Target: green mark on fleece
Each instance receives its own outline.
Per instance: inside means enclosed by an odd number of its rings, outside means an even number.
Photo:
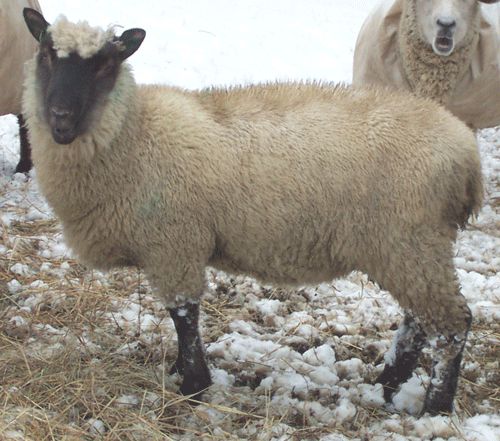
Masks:
[[[157,192],[150,196],[144,203],[140,208],[139,211],[144,219],[148,219],[152,218],[161,214],[164,203],[162,200],[161,193]]]

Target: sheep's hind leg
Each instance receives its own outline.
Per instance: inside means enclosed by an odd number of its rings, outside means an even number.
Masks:
[[[423,413],[428,412],[433,415],[444,413],[450,413],[453,408],[453,400],[456,393],[457,386],[461,362],[468,332],[471,326],[472,318],[469,308],[466,308],[466,329],[462,332],[450,335],[440,335],[436,338],[430,340],[432,352],[433,365],[431,379],[424,403]]]
[[[402,321],[394,338],[392,346],[385,356],[385,364],[384,369],[375,382],[382,384],[384,389],[384,397],[386,402],[390,402],[393,395],[402,383],[406,382],[411,376],[417,364],[418,359],[423,348],[426,342],[426,336],[421,327],[410,313],[406,311],[403,321]]]
[[[424,403],[423,411],[431,414],[450,413],[453,409],[453,401],[456,390],[463,349],[471,321],[471,314],[464,297],[460,292],[460,288],[453,262],[453,252],[452,241],[455,231],[446,231],[442,232],[425,227],[420,230],[414,230],[407,240],[397,238],[398,248],[394,248],[386,257],[383,270],[375,265],[367,271],[394,296],[405,311],[410,311],[417,321],[433,349],[433,366],[430,383]],[[389,367],[387,377],[391,372]]]
[[[197,400],[201,399],[201,394],[211,383],[210,373],[206,362],[204,349],[198,326],[199,312],[199,303],[187,303],[180,307],[169,309],[177,332],[179,352],[176,362],[172,368],[183,374],[184,378],[180,388],[180,392],[185,395],[194,395],[193,398]]]

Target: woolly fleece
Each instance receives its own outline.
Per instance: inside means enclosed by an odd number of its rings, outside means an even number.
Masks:
[[[0,115],[12,113],[18,115],[21,111],[21,104],[24,74],[24,63],[32,57],[36,49],[36,43],[26,27],[23,20],[22,11],[24,7],[30,7],[39,11],[41,10],[37,0],[0,0],[0,79],[1,83],[0,106]]]

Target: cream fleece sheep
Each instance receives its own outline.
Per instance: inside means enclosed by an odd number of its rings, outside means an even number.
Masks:
[[[24,7],[30,7],[40,11],[38,0],[0,0],[0,81],[2,85],[0,97],[0,115],[13,114],[18,116],[20,143],[20,159],[15,172],[27,172],[32,168],[31,153],[23,118],[21,114],[21,103],[24,73],[24,63],[33,56],[36,49],[36,43],[23,24],[22,11]]]
[[[473,14],[468,23],[463,23],[467,28],[467,34],[463,40],[449,56],[437,55],[421,31],[415,11],[415,0],[383,0],[370,14],[363,25],[357,40],[354,57],[353,78],[353,85],[373,84],[409,90],[419,95],[432,98],[442,103],[453,113],[475,129],[500,125],[500,34],[500,10],[499,6],[475,4],[471,10]]]
[[[205,288],[205,266],[210,265],[232,272],[250,274],[266,282],[285,284],[309,284],[327,281],[356,269],[367,272],[420,320],[426,333],[464,340],[471,319],[454,272],[452,246],[457,230],[481,206],[482,186],[479,157],[474,136],[466,126],[434,102],[404,94],[312,83],[273,84],[191,92],[164,86],[136,86],[127,63],[120,65],[114,85],[94,110],[89,128],[69,142],[67,124],[62,132],[59,116],[68,114],[46,94],[41,82],[52,71],[93,56],[86,51],[83,57],[56,36],[68,33],[79,36],[74,41],[95,41],[93,28],[59,19],[42,42],[41,55],[30,63],[24,102],[40,189],[63,224],[65,240],[83,262],[96,269],[135,264],[144,269],[156,293],[176,315],[181,350],[183,332],[192,331],[194,321],[181,322],[190,309],[178,309],[198,301]],[[185,364],[194,362],[192,355],[181,360],[187,370],[183,391],[201,391],[209,379],[190,388],[188,384],[205,363],[198,360],[194,369]],[[125,44],[110,37],[95,58],[105,66]],[[63,59],[55,55],[65,46]],[[63,144],[54,142],[54,136],[63,138]],[[31,21],[41,20],[35,13]],[[201,349],[195,355],[203,359]]]
[[[2,84],[0,98],[0,115],[21,113],[21,100],[23,87],[24,69],[24,63],[28,60],[32,58],[37,46],[23,22],[22,11],[24,7],[29,7],[40,10],[40,7],[37,0],[0,0],[0,80]]]

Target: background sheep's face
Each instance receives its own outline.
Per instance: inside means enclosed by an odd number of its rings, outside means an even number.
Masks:
[[[464,39],[469,29],[476,24],[479,8],[478,0],[415,0],[415,6],[420,35],[432,48],[435,53],[442,56],[447,56],[451,54],[455,48],[459,47],[464,43]]]
[[[39,112],[42,118],[50,128],[54,141],[59,144],[69,144],[88,131],[94,120],[98,118],[109,94],[112,90],[120,71],[121,63],[138,49],[145,37],[145,31],[141,29],[132,29],[124,32],[119,38],[108,31],[90,27],[87,23],[72,24],[63,17],[52,27],[39,12],[26,7],[23,12],[26,23],[30,31],[40,44],[39,52],[37,56],[36,75]]]

